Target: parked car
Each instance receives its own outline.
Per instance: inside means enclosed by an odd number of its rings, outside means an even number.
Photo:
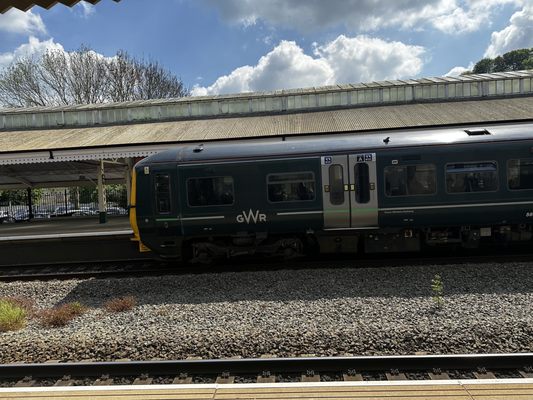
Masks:
[[[14,214],[9,215],[5,222],[21,222],[30,220],[29,215],[29,211],[26,209],[22,210],[18,210],[13,213]],[[45,212],[39,211],[33,211],[33,219],[48,219],[50,218],[50,214]]]
[[[75,216],[93,216],[98,214],[98,211],[91,207],[83,206],[79,206],[81,207],[77,209],[69,210],[68,215]]]
[[[108,215],[127,215],[128,213],[126,209],[122,207],[117,206],[107,207],[106,211]]]
[[[52,216],[56,217],[67,216],[71,216],[77,209],[73,208],[75,207],[69,204],[68,206],[63,205],[59,206],[56,207],[52,213]]]
[[[2,211],[4,210],[0,211],[0,223],[6,222],[10,222],[9,221],[10,216],[8,211]]]

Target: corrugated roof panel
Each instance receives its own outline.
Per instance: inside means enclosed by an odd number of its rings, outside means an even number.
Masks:
[[[301,113],[204,119],[76,128],[7,131],[0,134],[0,147],[3,153],[18,151],[31,151],[117,145],[146,144],[170,142],[199,141],[261,137],[280,135],[295,135],[313,133],[329,133],[411,127],[521,120],[533,120],[533,97],[519,97],[473,101],[461,101],[442,103],[429,103],[342,109]]]

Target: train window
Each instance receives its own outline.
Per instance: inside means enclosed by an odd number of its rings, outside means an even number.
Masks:
[[[357,163],[354,168],[355,194],[355,198],[357,203],[368,203],[370,200],[370,194],[369,171],[369,167],[367,163]]]
[[[342,165],[338,164],[334,164],[329,167],[329,180],[330,190],[329,194],[330,198],[330,203],[333,205],[340,205],[344,203],[345,199],[344,188],[343,169]]]
[[[418,165],[401,165],[389,166],[385,168],[385,194],[390,197],[422,195],[431,195],[436,193],[436,169],[434,164],[420,164]]]
[[[446,165],[446,187],[448,193],[458,193],[481,192],[495,191],[498,189],[497,162],[472,162],[470,163],[455,163]]]
[[[314,174],[311,172],[296,172],[294,173],[288,173],[270,174],[267,176],[268,194],[268,200],[271,202],[282,202],[305,201],[315,200],[315,183]]]
[[[533,189],[533,159],[516,159],[514,160],[509,160],[507,166],[507,176],[509,188],[511,190],[518,190]]]
[[[155,179],[155,188],[156,202],[157,214],[168,214],[171,212],[170,189],[170,180],[168,174],[156,174]]]
[[[187,180],[187,188],[188,204],[193,207],[208,206],[231,205],[234,201],[234,189],[233,178],[229,176],[224,176],[222,177],[196,178],[191,178]]]

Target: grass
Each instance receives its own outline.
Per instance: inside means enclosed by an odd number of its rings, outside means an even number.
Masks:
[[[108,301],[103,305],[106,311],[111,313],[124,312],[129,311],[134,308],[137,302],[135,296],[123,296],[125,297],[114,298]]]
[[[9,296],[7,297],[0,297],[0,301],[6,301],[15,306],[22,308],[26,312],[27,316],[32,316],[35,312],[35,301],[31,298],[20,296]]]
[[[0,299],[0,332],[14,331],[21,329],[26,325],[27,319],[27,313],[24,308],[16,304],[8,299]]]
[[[81,315],[87,311],[87,307],[78,302],[71,302],[41,312],[40,317],[41,324],[46,327],[62,327],[67,325],[71,321],[75,318]]]
[[[444,303],[443,296],[444,288],[441,276],[437,273],[432,280],[431,283],[432,294],[433,294],[432,298],[437,309],[443,308],[442,307]]]

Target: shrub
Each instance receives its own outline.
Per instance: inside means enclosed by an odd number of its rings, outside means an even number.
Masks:
[[[72,302],[46,310],[42,311],[40,317],[42,325],[48,327],[61,327],[67,325],[70,321],[86,312],[87,308],[78,302]]]
[[[0,301],[0,332],[12,331],[22,329],[26,324],[26,311],[21,307],[17,305],[10,301],[4,299]]]
[[[104,304],[104,307],[107,312],[123,312],[131,310],[136,304],[136,298],[133,296],[124,296],[126,297],[115,298],[108,301]]]
[[[19,296],[10,296],[6,297],[0,297],[0,301],[5,301],[15,306],[22,308],[26,313],[29,316],[33,315],[35,310],[35,301],[32,299],[27,297]]]

